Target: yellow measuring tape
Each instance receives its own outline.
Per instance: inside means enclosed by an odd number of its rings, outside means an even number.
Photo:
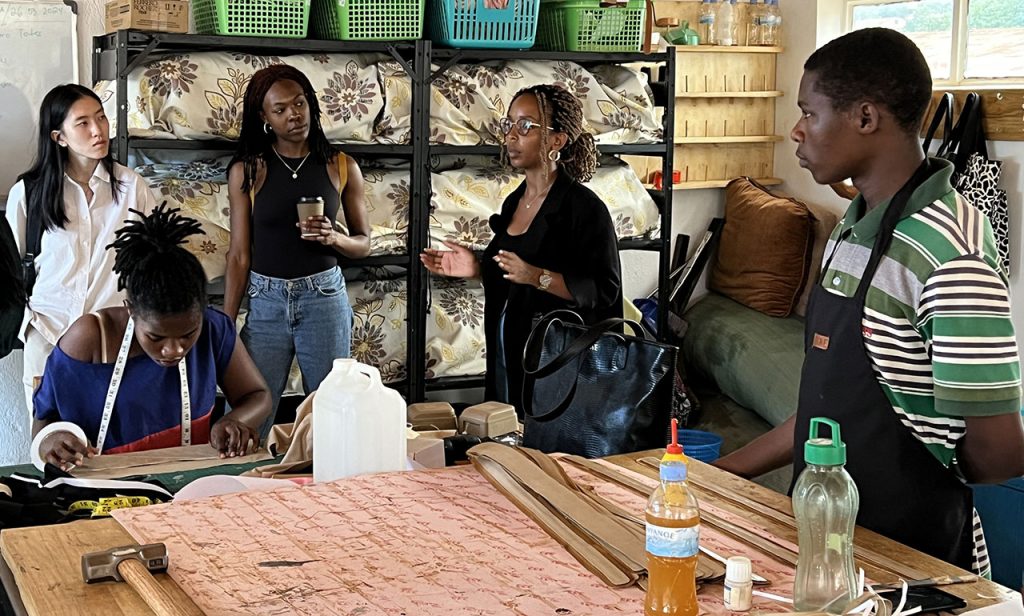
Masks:
[[[132,496],[128,497],[110,497],[102,498],[97,501],[91,500],[87,500],[77,501],[71,504],[68,510],[71,513],[90,511],[93,518],[110,516],[111,511],[116,509],[146,506],[160,503],[160,499],[153,499],[143,496]]]

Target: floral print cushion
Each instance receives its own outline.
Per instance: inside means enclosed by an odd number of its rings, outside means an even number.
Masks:
[[[431,96],[431,142],[458,145],[471,145],[483,143],[499,143],[501,136],[498,127],[498,119],[505,116],[513,96],[521,89],[540,84],[555,83],[563,86],[576,96],[583,106],[584,128],[593,134],[597,143],[650,143],[660,139],[660,126],[655,117],[653,99],[644,74],[620,65],[599,66],[589,71],[574,63],[561,61],[508,61],[477,64],[456,64],[433,80]]]
[[[454,161],[453,167],[432,174],[432,191],[429,233],[431,246],[440,247],[443,240],[455,241],[478,250],[483,250],[492,238],[489,217],[499,211],[504,200],[523,180],[523,176],[513,169],[500,166],[496,160],[487,163],[481,157]],[[605,159],[587,186],[601,198],[609,208],[619,238],[657,237],[660,226],[660,214],[656,205],[639,180],[632,168],[610,157]]]
[[[182,139],[239,138],[244,96],[253,74],[268,65],[287,63],[302,71],[310,80],[320,99],[322,127],[331,141],[398,143],[407,142],[409,138],[411,89],[408,78],[398,64],[378,55],[323,54],[311,55],[265,56],[228,52],[199,52],[154,56],[132,71],[128,80],[128,134],[134,137]],[[105,82],[95,85],[111,123],[111,135],[116,134],[116,82]],[[394,101],[396,108],[386,108],[386,101]]]
[[[426,332],[426,349],[427,355],[426,378],[453,376],[482,375],[485,371],[485,350],[483,326],[483,290],[480,282],[432,277],[430,291],[433,302],[427,317]],[[407,308],[406,282],[404,278],[391,278],[379,268],[364,269],[365,279],[346,281],[354,316],[351,356],[359,361],[379,368],[385,383],[399,382],[407,377],[406,367],[407,347],[406,330]]]
[[[133,70],[128,79],[128,134],[134,137],[178,139],[239,138],[243,99],[253,74],[267,65],[287,63],[301,70],[310,80],[320,99],[323,127],[329,140],[341,142],[403,144],[411,142],[411,80],[400,63],[379,54],[333,54],[266,56],[228,52],[199,52],[155,55]],[[433,80],[431,91],[431,142],[460,145],[499,142],[498,123],[515,93],[522,88],[544,83],[559,83],[576,95],[583,105],[586,127],[599,143],[646,143],[660,139],[660,126],[655,115],[652,97],[644,73],[619,65],[606,65],[585,69],[576,64],[562,61],[512,61],[454,65]],[[102,81],[94,85],[111,120],[111,135],[116,134],[116,82]]]

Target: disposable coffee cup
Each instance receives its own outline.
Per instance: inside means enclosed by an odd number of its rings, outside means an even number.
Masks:
[[[324,203],[322,197],[301,197],[297,203],[297,212],[299,223],[305,222],[309,217],[320,216],[324,215]],[[316,237],[319,233],[302,233],[302,237]]]

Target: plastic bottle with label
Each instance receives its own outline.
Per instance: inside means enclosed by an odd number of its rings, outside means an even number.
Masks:
[[[738,45],[738,24],[736,0],[723,0],[719,5],[716,12],[714,25],[716,42],[717,45],[726,46],[733,46]]]
[[[703,0],[698,15],[698,34],[701,45],[712,45],[717,44],[714,27],[716,10],[716,0]]]
[[[726,577],[724,583],[724,604],[726,609],[730,611],[749,611],[752,606],[752,565],[750,560],[742,556],[729,557],[726,563]]]
[[[806,466],[795,483],[792,496],[794,515],[797,525],[799,550],[793,596],[795,609],[800,612],[826,611],[840,614],[859,593],[853,555],[853,542],[856,519],[859,507],[859,493],[856,485],[844,466],[846,461],[846,448],[841,438],[840,424],[830,419],[811,418],[809,438],[805,444],[804,455]],[[829,439],[819,434],[822,427],[828,427],[832,430]]]
[[[383,385],[377,368],[360,363],[353,359],[335,359],[332,370],[322,382],[313,399],[313,475],[316,482],[329,481],[357,474],[406,470],[406,405],[398,392]]]
[[[677,439],[677,420],[672,420],[672,439],[660,464],[660,484],[651,495],[646,510],[646,548],[648,560],[648,585],[645,600],[645,616],[696,616],[699,611],[696,592],[696,571],[698,556],[700,521],[698,502],[687,486],[687,463]]]

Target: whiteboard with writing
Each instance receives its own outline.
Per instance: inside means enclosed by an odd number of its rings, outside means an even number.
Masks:
[[[19,174],[27,170],[35,156],[36,149],[38,110],[43,97],[56,84],[77,82],[77,23],[74,7],[60,0],[0,0],[0,195],[3,199],[0,208],[6,204],[6,196]]]

